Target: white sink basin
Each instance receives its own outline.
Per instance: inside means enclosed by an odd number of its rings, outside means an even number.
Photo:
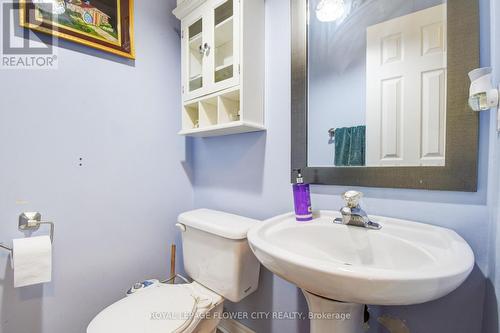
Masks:
[[[335,212],[322,211],[317,213],[315,219],[310,222],[296,222],[294,214],[285,214],[263,222],[249,231],[248,239],[255,254],[262,264],[274,273],[312,294],[339,301],[362,304],[391,305],[405,305],[421,303],[437,299],[449,293],[461,285],[470,273],[474,264],[473,252],[465,240],[452,230],[420,223],[383,217],[371,216],[371,219],[381,224],[383,229],[375,230],[333,223],[333,219],[341,215]]]

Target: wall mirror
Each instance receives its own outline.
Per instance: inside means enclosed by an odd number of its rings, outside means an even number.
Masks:
[[[360,0],[291,0],[292,8],[292,169],[300,169],[309,183],[324,184],[471,191],[475,191],[477,186],[478,115],[467,107],[469,81],[467,75],[470,70],[479,67],[478,0]]]

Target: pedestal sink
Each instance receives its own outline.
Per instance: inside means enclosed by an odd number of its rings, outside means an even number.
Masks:
[[[448,229],[415,222],[384,217],[370,216],[372,220],[383,225],[379,231],[334,223],[334,219],[340,217],[339,213],[328,211],[319,211],[312,222],[296,222],[294,213],[277,216],[261,223],[250,230],[247,237],[253,251],[262,264],[274,273],[302,289],[309,305],[312,333],[361,333],[364,304],[381,305],[406,305],[422,303],[443,297],[461,285],[470,273],[474,264],[474,255],[466,241],[453,231]]]

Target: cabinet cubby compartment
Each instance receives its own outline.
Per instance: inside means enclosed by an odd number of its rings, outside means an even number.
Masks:
[[[254,115],[251,114],[253,110],[250,110],[246,117],[241,102],[241,90],[237,89],[230,89],[188,102],[184,107],[183,120],[183,126],[179,134],[184,135],[203,137],[232,134],[256,131],[260,131],[265,129],[261,121],[255,121]]]
[[[218,105],[217,104],[217,98],[210,98],[208,99],[204,99],[199,102],[200,118],[200,128],[208,127],[209,126],[216,125],[218,117],[217,114]]]
[[[183,129],[195,129],[199,127],[199,103],[193,103],[184,106],[183,110],[182,125]]]
[[[183,123],[183,130],[202,129],[221,124],[225,124],[239,121],[241,117],[240,110],[240,94],[239,90],[235,90],[216,97],[203,98],[196,102],[191,103],[184,106]]]
[[[241,91],[237,90],[218,96],[218,119],[220,124],[229,123],[229,122],[238,121],[241,119],[240,106],[240,92]]]

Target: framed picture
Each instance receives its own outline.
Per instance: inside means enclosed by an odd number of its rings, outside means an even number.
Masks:
[[[20,0],[20,24],[24,27],[52,35],[131,59],[135,59],[134,34],[133,0]]]

